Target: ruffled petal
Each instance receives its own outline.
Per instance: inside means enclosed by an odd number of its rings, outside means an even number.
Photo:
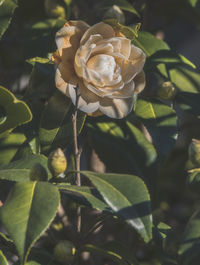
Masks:
[[[99,97],[92,93],[80,82],[79,81],[78,92],[78,103],[77,107],[82,111],[88,113],[92,113],[99,109]],[[75,86],[69,85],[69,94],[72,101],[74,105],[76,105],[76,101],[77,99],[76,94],[76,90],[77,88]]]
[[[135,84],[135,88],[134,93],[138,94],[144,89],[146,84],[145,75],[144,71],[143,71],[137,75],[134,79]]]
[[[80,43],[82,45],[84,45],[91,35],[99,34],[105,39],[110,38],[115,36],[115,33],[112,27],[109,25],[103,22],[101,22],[94,25],[87,30],[82,37]]]
[[[65,82],[61,76],[60,70],[58,68],[56,69],[55,80],[56,86],[61,92],[69,97],[68,87],[68,83]]]
[[[127,116],[131,111],[133,107],[133,101],[132,96],[131,98],[123,99],[113,99],[105,98],[100,101],[100,103],[99,110],[103,113],[109,117],[119,119],[121,119]]]
[[[119,91],[114,92],[111,96],[109,96],[107,97],[114,98],[120,99],[133,97],[133,95],[135,92],[135,83],[134,81],[136,80],[131,80],[129,83],[125,84],[123,88]]]

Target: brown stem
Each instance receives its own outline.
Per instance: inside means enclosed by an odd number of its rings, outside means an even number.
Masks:
[[[78,103],[78,95],[77,90],[78,92],[78,86],[76,89],[76,101],[75,110],[72,116],[73,132],[74,151],[75,161],[75,165],[77,173],[76,174],[76,184],[77,186],[81,186],[80,166],[80,159],[82,150],[83,149],[78,147],[77,132],[77,115],[78,111],[77,107]],[[77,232],[80,233],[81,229],[81,210],[80,206],[78,206],[77,211]]]

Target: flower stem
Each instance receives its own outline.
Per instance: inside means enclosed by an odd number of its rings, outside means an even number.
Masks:
[[[80,166],[80,159],[82,151],[82,148],[78,146],[77,131],[77,118],[78,108],[77,110],[78,102],[78,97],[76,94],[76,102],[75,108],[74,112],[72,116],[73,134],[74,151],[75,161],[75,165],[77,173],[76,174],[76,184],[77,186],[81,186]],[[77,211],[77,232],[80,233],[81,229],[81,208],[82,207],[78,206]],[[78,88],[77,86],[76,91],[76,93],[77,95]]]

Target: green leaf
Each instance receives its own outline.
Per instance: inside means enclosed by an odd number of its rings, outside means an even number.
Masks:
[[[29,178],[30,173],[30,169],[37,163],[39,163],[45,168],[48,173],[48,177],[50,178],[52,177],[51,174],[48,169],[47,164],[47,158],[43,155],[31,155],[27,157],[20,160],[15,161],[7,165],[1,166],[0,167],[0,179],[9,180],[7,181],[25,182],[30,181],[30,176]]]
[[[3,265],[8,265],[7,259],[6,258],[1,250],[0,251],[0,264]]]
[[[138,17],[140,17],[139,13],[137,11],[128,1],[124,0],[107,0],[102,2],[102,6],[105,8],[112,7],[110,6],[116,5],[123,10],[126,11],[130,12],[134,14]]]
[[[15,0],[1,0],[0,3],[0,39],[7,29],[11,21],[14,11],[17,6],[17,1]]]
[[[113,174],[100,174],[86,171],[82,171],[82,174],[86,176],[96,187],[109,207],[113,210],[115,214],[123,219],[137,231],[143,238],[145,242],[149,242],[152,238],[152,221],[151,208],[150,197],[146,186],[142,180],[138,177],[133,175]]]
[[[105,19],[104,22],[110,25],[116,30],[121,32],[122,33],[128,38],[132,40],[133,38],[138,37],[138,32],[140,28],[141,24],[140,23],[136,24],[135,25],[131,27],[125,26],[121,24],[115,19]]]
[[[51,184],[47,183],[39,182],[28,182],[24,183],[16,183],[12,190],[9,198],[0,210],[0,219],[4,227],[15,244],[21,261],[23,263],[25,263],[30,250],[34,244],[39,238],[42,234],[49,226],[56,214],[57,209],[59,204],[59,193],[57,188]]]
[[[77,186],[61,183],[62,184],[57,184],[57,186],[60,190],[64,190],[66,195],[70,197],[77,202],[84,205],[89,206],[100,211],[111,211],[111,210],[103,200],[100,195],[97,191],[96,189],[90,187],[84,186],[79,187]]]
[[[138,38],[134,38],[132,42],[137,46],[141,48],[146,54],[148,56],[150,56],[156,52],[160,50],[168,50],[170,49],[168,45],[163,41],[156,38],[155,36],[148,32],[143,31],[139,31],[141,32],[138,32]]]
[[[156,148],[160,153],[162,155],[166,156],[174,145],[177,133],[178,128],[177,127],[177,119],[176,112],[170,107],[164,104],[158,100],[150,99],[139,99],[136,104],[135,111],[136,116],[142,121],[150,134],[152,138],[154,144]]]
[[[25,135],[20,133],[12,133],[3,138],[0,138],[0,164],[7,164],[14,158],[18,151],[21,146],[25,143],[26,139]]]
[[[6,115],[5,119],[1,120],[0,125],[0,136],[4,136],[6,132],[10,132],[12,130],[16,127],[20,125],[28,122],[32,120],[32,115],[30,110],[28,106],[23,101],[19,100],[8,90],[1,86],[0,87],[0,95],[1,93],[0,101],[0,105],[5,111]]]
[[[145,137],[142,132],[129,122],[121,121],[111,122],[101,121],[96,119],[96,121],[93,121],[88,124],[90,135],[92,139],[92,145],[102,161],[105,163],[109,171],[121,173],[128,173],[133,172],[138,175],[145,176],[150,174],[149,168],[153,165],[156,160],[157,156],[156,152],[152,144]],[[115,153],[115,157],[114,161],[108,150],[112,150],[113,153]]]
[[[105,250],[102,248],[95,246],[91,244],[88,244],[84,246],[80,249],[83,251],[91,252],[97,254],[98,256],[98,254],[102,256],[106,257],[112,260],[116,264],[123,265],[127,265],[129,264],[125,261],[123,259],[119,254],[112,251]]]
[[[41,121],[41,126],[39,130],[39,134],[40,142],[43,152],[48,152],[51,150],[61,146],[65,146],[71,142],[73,138],[73,132],[71,116],[72,116],[73,107],[70,99],[58,91],[50,98],[50,99],[42,114]],[[77,130],[78,134],[80,133],[85,121],[86,114],[82,112],[78,112],[77,121]]]
[[[199,228],[200,224],[200,211],[198,210],[190,219],[185,229],[183,237],[183,241],[181,243],[179,250],[180,259],[180,263],[183,265],[194,265],[198,264],[200,255],[199,256],[200,240],[200,232]]]
[[[5,241],[10,242],[14,242],[9,238],[4,234],[5,233],[0,232],[0,237],[2,237]]]
[[[151,64],[153,64],[157,65],[163,63],[171,66],[172,65],[181,65],[179,64],[187,65],[195,69],[196,67],[195,65],[182,55],[178,54],[177,55],[174,51],[165,49],[166,50],[159,50],[154,53],[154,54],[149,57]]]

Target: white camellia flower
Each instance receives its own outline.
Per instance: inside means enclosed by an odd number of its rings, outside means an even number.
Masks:
[[[131,41],[118,31],[111,26],[103,22],[96,24],[91,27],[82,21],[69,21],[64,26],[56,35],[56,41],[58,49],[53,55],[52,59],[57,66],[56,75],[56,85],[59,90],[71,99],[75,106],[78,98],[77,107],[82,111],[94,116],[104,114],[112,118],[116,118],[120,119],[125,117],[132,110],[133,104],[133,95],[142,91],[145,86],[145,76],[143,70],[146,57],[143,51],[139,48],[131,44]]]

